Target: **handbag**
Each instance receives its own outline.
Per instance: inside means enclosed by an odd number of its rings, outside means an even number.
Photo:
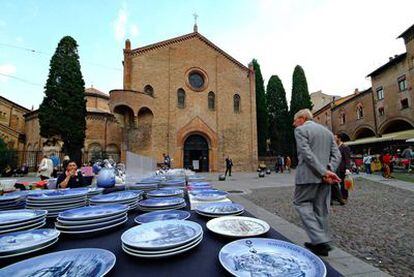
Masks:
[[[352,176],[350,175],[352,174],[347,174],[345,177],[344,182],[344,186],[346,190],[351,191],[354,189],[354,180]]]

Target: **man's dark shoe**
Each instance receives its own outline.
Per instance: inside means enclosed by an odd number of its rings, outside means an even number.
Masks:
[[[319,256],[328,256],[330,251],[332,250],[332,247],[327,243],[314,244],[307,242],[304,243],[305,247],[315,254]]]

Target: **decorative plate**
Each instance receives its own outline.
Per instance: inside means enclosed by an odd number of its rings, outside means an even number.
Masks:
[[[148,212],[155,211],[168,210],[172,210],[181,209],[187,206],[188,205],[184,202],[181,204],[172,206],[160,207],[153,207],[149,208],[138,206],[138,208],[142,211]]]
[[[206,227],[211,231],[218,234],[226,236],[235,237],[243,237],[258,236],[268,232],[270,228],[269,224],[262,220],[255,218],[251,217],[235,216],[224,216],[217,218],[213,219],[207,222]]]
[[[110,204],[106,205],[94,206],[90,206],[74,209],[69,210],[59,213],[59,219],[71,221],[86,220],[107,217],[123,213],[128,210],[128,206],[121,204]]]
[[[181,248],[178,250],[176,250],[164,253],[154,254],[148,254],[146,253],[144,254],[137,252],[130,251],[132,250],[126,246],[123,245],[122,248],[127,254],[138,257],[145,258],[157,258],[170,256],[175,255],[188,251],[193,248],[200,244],[202,240],[202,236],[201,239],[198,240],[193,243],[190,244],[185,247]]]
[[[293,276],[320,277],[326,276],[326,267],[319,257],[307,250],[294,244],[274,239],[255,238],[243,239],[232,242],[224,246],[219,253],[219,258],[220,262],[225,269],[233,275],[242,277],[259,276]]]
[[[212,192],[208,192],[208,191],[206,192],[202,192],[198,193],[195,195],[195,199],[203,201],[214,201],[224,199],[227,197],[228,193],[223,191]]]
[[[185,202],[184,198],[176,197],[166,197],[164,198],[153,198],[140,201],[138,204],[143,207],[150,207],[148,208],[157,207],[165,207],[179,205]]]
[[[179,189],[165,189],[163,190],[155,190],[148,192],[147,191],[147,196],[150,197],[169,197],[174,196],[183,195],[183,190]]]
[[[161,221],[175,219],[180,220],[184,220],[190,217],[190,213],[186,211],[170,210],[164,210],[162,211],[156,211],[143,214],[136,217],[135,220],[136,223],[139,224],[147,223],[155,221]]]
[[[181,220],[167,220],[165,221],[156,221],[137,226],[129,229],[122,234],[121,239],[124,244],[130,247],[145,250],[156,250],[169,249],[186,244],[194,240],[202,234],[202,227],[197,223],[191,221]]]
[[[10,202],[10,201],[12,202],[17,200],[21,198],[23,196],[17,195],[9,195],[8,194],[0,196],[0,203],[6,202]]]
[[[125,215],[121,215],[121,217],[110,220],[103,222],[93,223],[89,224],[69,225],[63,225],[58,222],[55,223],[56,228],[60,230],[78,231],[95,229],[100,228],[107,226],[116,224],[120,222],[125,221],[126,218],[127,220],[127,214],[123,214]]]
[[[21,210],[0,211],[0,226],[11,224],[28,221],[31,220],[42,217],[46,216],[47,212],[46,210],[39,210],[19,209]]]
[[[81,190],[83,191],[78,191],[69,189],[67,190],[47,190],[39,192],[39,194],[29,194],[27,197],[28,200],[32,200],[47,201],[71,198],[75,198],[85,196],[87,195],[87,191]]]
[[[244,211],[244,207],[242,205],[235,203],[210,203],[212,204],[207,204],[201,205],[196,208],[196,210],[201,212],[205,214],[220,215],[233,214],[238,213]]]
[[[24,231],[15,232],[7,234],[0,235],[0,254],[1,256],[17,252],[23,251],[28,248],[34,247],[52,241],[58,237],[60,232],[55,229],[48,229],[40,229]]]
[[[45,218],[43,219],[39,219],[39,220],[28,225],[23,225],[15,227],[8,229],[4,229],[0,230],[0,234],[10,233],[13,232],[24,230],[28,230],[40,228],[46,224],[46,220]]]
[[[195,195],[199,194],[203,194],[212,193],[220,192],[219,190],[210,188],[196,188],[191,190],[191,194]]]
[[[199,187],[211,186],[211,183],[209,182],[190,182],[189,181],[188,186]]]
[[[108,229],[111,229],[118,226],[123,224],[128,221],[128,218],[127,218],[123,220],[123,221],[109,225],[98,228],[93,229],[81,230],[66,230],[60,229],[58,230],[62,233],[75,235],[82,234],[93,233],[97,232],[101,232]]]
[[[122,191],[120,192],[116,192],[102,195],[98,195],[91,198],[90,199],[91,202],[95,202],[97,203],[99,202],[104,203],[121,201],[126,200],[131,200],[135,198],[137,198],[144,192],[142,191],[133,191],[135,192],[129,191]]]
[[[32,258],[13,264],[2,269],[0,269],[0,276],[26,277],[29,276],[57,276],[76,277],[81,276],[96,277],[106,275],[112,268],[115,265],[116,259],[115,255],[111,252],[107,250],[95,248],[81,248],[55,252]]]
[[[63,220],[59,217],[57,218],[57,222],[62,225],[67,226],[74,226],[78,225],[98,223],[107,222],[114,219],[119,218],[126,214],[126,212],[122,213],[110,216],[107,216],[99,218],[86,220]],[[104,206],[103,204],[101,207]]]

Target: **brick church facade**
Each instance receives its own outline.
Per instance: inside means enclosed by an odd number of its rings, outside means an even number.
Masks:
[[[174,168],[191,168],[201,171],[224,171],[226,156],[232,158],[235,171],[247,171],[256,170],[258,161],[257,148],[255,77],[252,65],[246,66],[240,63],[199,33],[196,24],[192,33],[153,44],[133,49],[129,40],[125,41],[124,58],[123,88],[112,90],[107,94],[93,88],[86,89],[85,96],[87,103],[87,126],[84,150],[85,154],[84,160],[90,160],[94,154],[104,150],[120,161],[125,161],[127,151],[153,158],[157,162],[162,162],[162,153],[170,154]],[[25,113],[25,137],[24,150],[29,153],[42,150],[42,140],[39,134],[38,112],[36,110]],[[38,158],[26,154],[25,161],[35,165]]]
[[[124,57],[124,89],[110,91],[110,109],[121,124],[122,135],[121,152],[130,151],[152,157],[158,162],[163,153],[168,153],[173,159],[174,167],[197,168],[202,171],[218,171],[224,169],[224,160],[228,155],[232,158],[236,170],[254,170],[257,166],[257,143],[254,72],[252,65],[246,67],[219,48],[198,32],[195,25],[194,32],[178,37],[132,50],[130,40],[125,42]]]

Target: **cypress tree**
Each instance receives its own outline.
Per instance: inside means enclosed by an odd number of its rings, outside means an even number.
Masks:
[[[267,85],[266,92],[266,98],[267,108],[269,115],[269,135],[271,142],[271,147],[274,152],[275,150],[277,154],[284,154],[282,155],[290,154],[287,150],[289,149],[288,134],[289,126],[291,125],[290,122],[288,107],[286,97],[286,93],[281,80],[277,75],[273,75],[269,80]]]
[[[252,61],[255,73],[255,78],[256,100],[256,108],[257,130],[257,135],[258,151],[259,155],[264,155],[266,152],[266,140],[268,137],[268,114],[266,104],[266,98],[265,94],[264,81],[261,72],[260,66],[255,58]]]
[[[303,68],[299,65],[297,65],[294,70],[293,74],[292,83],[292,92],[290,106],[290,121],[293,122],[294,115],[300,110],[307,108],[311,110],[313,105],[310,97],[306,77]],[[290,124],[289,140],[291,143],[290,149],[294,164],[296,164],[297,159],[296,156],[296,144],[294,136],[294,127]]]
[[[70,158],[76,161],[80,164],[81,160],[81,150],[84,146],[86,123],[86,101],[84,97],[85,84],[82,76],[77,47],[77,43],[71,36],[65,36],[59,42],[55,52],[51,59],[49,73],[45,88],[45,96],[42,103],[39,108],[40,135],[45,138],[59,137],[63,142],[63,152],[69,155]]]
[[[297,65],[294,70],[292,82],[292,96],[290,104],[290,112],[292,116],[298,111],[305,108],[312,109],[312,104],[311,99],[309,93],[306,77],[303,69],[301,66]]]

